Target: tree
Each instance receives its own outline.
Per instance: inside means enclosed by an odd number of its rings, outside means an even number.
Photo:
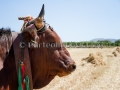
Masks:
[[[120,39],[119,39],[115,41],[115,45],[118,46],[120,46]]]

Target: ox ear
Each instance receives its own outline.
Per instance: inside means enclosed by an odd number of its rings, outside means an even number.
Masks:
[[[38,16],[38,18],[42,18],[43,20],[45,12],[44,9],[44,3],[42,7],[42,8]]]
[[[24,32],[23,30],[22,35],[26,42],[30,42],[37,43],[39,42],[39,38],[37,34],[37,30],[28,30],[30,31],[27,30],[25,31]]]

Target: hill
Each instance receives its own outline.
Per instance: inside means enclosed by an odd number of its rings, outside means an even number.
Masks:
[[[108,39],[100,38],[96,38],[89,41],[92,41],[97,42],[98,40],[102,41],[107,40],[113,42],[114,42],[119,39]]]

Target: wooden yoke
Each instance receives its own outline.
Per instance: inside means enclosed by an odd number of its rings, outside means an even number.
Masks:
[[[29,15],[26,17],[18,17],[18,20],[23,20],[24,21],[23,25],[21,29],[21,33],[24,29],[25,28],[26,28],[27,23],[31,22],[31,21],[35,19],[31,16]]]

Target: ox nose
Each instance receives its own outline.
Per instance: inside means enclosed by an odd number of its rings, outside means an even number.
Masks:
[[[72,65],[72,69],[75,70],[76,69],[76,65],[74,65],[76,64]]]
[[[76,65],[74,64],[72,65],[70,65],[70,71],[74,71],[76,69]]]

